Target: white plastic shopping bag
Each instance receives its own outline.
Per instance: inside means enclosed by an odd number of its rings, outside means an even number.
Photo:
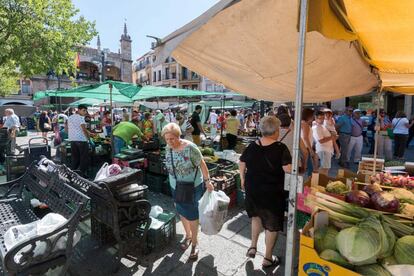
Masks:
[[[7,250],[8,250],[17,245],[34,237],[43,235],[52,232],[68,221],[61,214],[50,213],[41,219],[27,224],[13,226],[6,231],[4,235],[4,244]],[[56,241],[57,234],[50,237],[50,243],[55,245],[53,248],[47,248],[46,242],[37,241],[33,251],[34,257],[42,255],[46,253],[48,249],[53,251],[66,249],[67,236],[63,235]],[[28,245],[19,251],[19,252],[15,257],[15,261],[19,263],[23,253],[31,249],[31,245]],[[81,236],[80,232],[76,231],[73,240],[73,246],[79,242]]]
[[[222,227],[225,221],[226,215],[227,217],[228,207],[230,202],[230,198],[222,191],[211,191],[213,192],[206,191],[202,197],[199,202],[199,219],[201,230],[204,234],[211,235],[218,234]]]
[[[109,175],[108,167],[109,165],[106,161],[99,170],[96,175],[94,181],[97,181],[107,178]]]

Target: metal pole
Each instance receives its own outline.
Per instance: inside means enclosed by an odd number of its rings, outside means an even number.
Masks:
[[[112,97],[112,90],[113,86],[112,83],[109,83],[108,86],[109,86],[110,102],[110,109],[111,117],[112,127],[114,124],[113,113],[113,109],[112,104],[113,106]]]
[[[305,51],[306,39],[307,16],[308,6],[308,0],[300,0],[300,23],[299,36],[298,59],[297,70],[296,89],[294,127],[293,150],[292,170],[290,178],[289,193],[289,203],[287,229],[286,255],[285,271],[284,275],[294,275],[294,260],[295,252],[296,230],[296,211],[297,187],[301,177],[298,170],[299,160],[299,148],[301,125],[301,112],[303,100],[304,72]]]
[[[104,82],[105,80],[105,53],[103,50],[101,53],[101,64],[102,62],[101,69],[101,82]]]
[[[379,120],[380,107],[382,92],[381,88],[379,86],[378,91],[379,89],[377,96],[377,113],[375,126],[374,139],[375,137],[374,146],[374,154],[373,159],[374,157],[374,162],[372,174],[373,176],[376,172],[377,155],[378,147],[378,139],[380,132],[380,128],[381,124]]]

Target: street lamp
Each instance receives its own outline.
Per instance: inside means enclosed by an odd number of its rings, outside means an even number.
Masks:
[[[100,71],[100,83],[104,82],[105,80],[105,67],[107,64],[107,57],[110,50],[106,48],[101,51],[101,55],[100,59],[94,59],[93,62],[95,64],[98,66],[98,70]]]

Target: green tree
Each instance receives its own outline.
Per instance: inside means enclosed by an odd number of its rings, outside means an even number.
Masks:
[[[2,66],[0,66],[0,97],[4,97],[8,95],[18,91],[19,87],[17,84],[18,80],[18,74],[16,71],[16,66],[12,63],[8,63],[10,64],[5,64]]]
[[[76,68],[75,57],[80,45],[86,45],[96,34],[94,22],[90,22],[78,14],[79,10],[75,8],[71,0],[0,0],[0,70],[4,70],[10,68],[10,64],[14,64],[21,75],[29,77],[35,74],[41,74],[53,69],[55,73],[60,74],[63,72],[73,72]]]

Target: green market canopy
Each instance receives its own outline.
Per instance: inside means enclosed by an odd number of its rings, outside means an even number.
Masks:
[[[61,91],[55,90],[40,91],[35,93],[34,98],[35,101],[47,97],[63,97],[88,98],[106,100],[110,100],[111,94],[109,86],[112,84],[112,102],[122,102],[127,103],[151,98],[172,97],[189,97],[213,95],[220,95],[224,93],[197,91],[183,89],[162,87],[148,86],[141,86],[128,83],[113,81],[105,81],[107,82],[83,86]]]

